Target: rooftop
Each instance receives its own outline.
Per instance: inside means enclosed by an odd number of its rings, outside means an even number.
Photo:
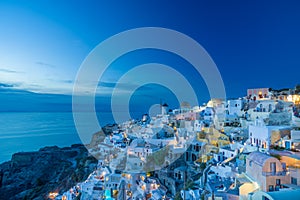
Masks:
[[[266,161],[271,158],[273,158],[273,157],[267,154],[256,151],[257,152],[253,152],[248,155],[247,158],[248,159],[261,166],[263,166]]]

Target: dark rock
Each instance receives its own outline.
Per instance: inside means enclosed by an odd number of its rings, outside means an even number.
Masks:
[[[67,190],[78,182],[85,180],[97,164],[97,160],[93,157],[89,157],[88,152],[83,145],[72,145],[71,147],[65,148],[60,148],[56,146],[50,147],[45,147],[36,152],[21,152],[13,155],[11,161],[1,164],[0,165],[0,199],[4,199],[8,200],[13,199],[47,199],[48,194],[53,191],[62,192]]]
[[[19,152],[21,153],[17,153],[12,156],[11,163],[12,168],[15,167],[17,168],[20,167],[31,165],[32,160],[34,155],[34,153],[30,152]]]

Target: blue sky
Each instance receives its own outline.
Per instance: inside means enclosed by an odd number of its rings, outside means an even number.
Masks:
[[[300,58],[300,6],[298,1],[248,1],[154,1],[46,1],[0,1],[0,97],[4,104],[0,110],[11,110],[6,108],[16,106],[8,103],[10,98],[18,98],[21,105],[15,107],[16,111],[26,103],[28,110],[36,108],[37,103],[42,111],[54,107],[58,110],[69,110],[69,103],[74,79],[81,64],[90,51],[102,41],[113,35],[129,29],[148,26],[163,27],[179,31],[193,38],[205,48],[216,64],[222,76],[228,97],[235,97],[246,94],[246,88],[265,87],[271,87],[276,88],[293,87],[299,82]],[[116,60],[102,78],[98,95],[105,100],[105,105],[109,104],[109,97],[116,81],[131,67],[149,62],[163,63],[173,67],[187,77],[203,102],[209,99],[208,92],[205,84],[201,77],[197,76],[187,62],[167,52],[151,50],[144,50],[130,53]],[[155,85],[140,88],[132,98],[132,108],[143,106],[143,109],[162,99],[174,106],[178,105],[174,96],[168,89]],[[42,98],[44,93],[56,94],[55,98]]]

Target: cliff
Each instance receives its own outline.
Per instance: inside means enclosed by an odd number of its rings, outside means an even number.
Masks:
[[[96,167],[97,161],[95,158],[88,156],[88,153],[86,149],[83,145],[73,145],[70,147],[60,148],[56,146],[42,148],[36,152],[25,152],[15,153],[12,157],[11,161],[0,164],[0,200],[31,199],[39,200],[40,199],[47,199],[49,192],[59,192],[66,191],[78,182],[85,180],[92,171]]]

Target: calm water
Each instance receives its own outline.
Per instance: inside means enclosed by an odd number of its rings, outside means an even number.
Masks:
[[[12,154],[16,152],[25,151],[35,151],[45,146],[56,145],[62,147],[69,146],[72,144],[82,143],[77,133],[73,120],[72,113],[68,112],[64,113],[35,113],[14,112],[10,113],[0,113],[0,163],[11,159]],[[84,126],[90,126],[87,122]],[[106,120],[107,124],[110,121]]]

